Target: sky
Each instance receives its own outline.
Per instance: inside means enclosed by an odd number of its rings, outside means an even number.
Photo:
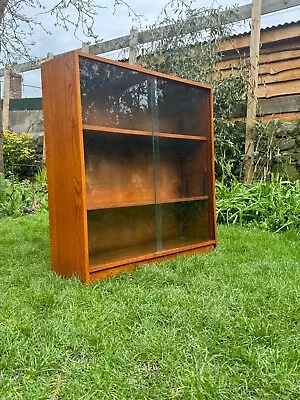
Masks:
[[[100,39],[107,40],[128,34],[132,26],[144,29],[155,22],[167,0],[127,0],[128,4],[134,9],[136,13],[141,15],[140,22],[128,15],[128,9],[124,6],[119,6],[114,14],[112,7],[113,0],[99,0],[100,4],[107,7],[106,9],[99,9],[99,15],[96,17],[95,30]],[[35,30],[33,38],[36,44],[32,51],[33,55],[39,57],[45,57],[48,52],[56,54],[82,47],[81,46],[81,41],[75,38],[71,31],[66,32],[61,28],[53,28],[53,20],[49,17],[44,17],[43,23],[48,29],[52,31],[51,37],[41,30]],[[283,23],[300,20],[300,6],[276,13],[267,15],[262,17],[262,28]],[[41,90],[40,71],[31,71],[23,74],[23,97],[41,97]],[[241,5],[248,4],[252,0],[241,0],[238,2],[231,0],[214,1],[210,0],[195,0],[194,7],[208,7],[222,5],[222,6]],[[117,58],[120,52],[114,52],[103,56],[110,58]],[[238,28],[244,31],[248,30],[249,22],[242,28]],[[48,3],[54,0],[47,0]]]

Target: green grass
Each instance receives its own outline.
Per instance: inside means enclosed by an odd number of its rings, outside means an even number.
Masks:
[[[214,253],[186,258],[179,258],[161,264],[144,267],[135,272],[85,286],[75,279],[63,280],[50,272],[47,215],[42,213],[16,219],[4,218],[0,223],[0,399],[46,399],[50,400],[73,399],[161,399],[299,399],[300,387],[300,301],[299,297],[300,279],[300,255],[299,236],[292,232],[274,234],[243,227],[219,227],[219,246]]]

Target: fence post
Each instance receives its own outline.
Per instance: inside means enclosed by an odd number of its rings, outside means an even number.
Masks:
[[[44,131],[43,138],[43,145],[42,162],[43,166],[45,166],[46,162],[46,148],[45,137],[45,133]],[[48,54],[47,52],[47,60],[50,60],[54,58],[54,54],[49,52]]]
[[[5,67],[4,76],[4,91],[2,109],[2,125],[0,131],[0,173],[4,173],[4,166],[3,147],[3,135],[4,131],[8,129],[9,125],[9,109],[10,87],[10,70],[6,68]]]
[[[9,124],[9,109],[10,89],[10,70],[6,68],[4,74],[4,91],[3,100],[2,119],[2,129],[3,131],[8,130]]]
[[[133,65],[137,63],[137,59],[138,43],[138,31],[136,28],[132,28],[130,31],[129,53],[129,64],[131,64]]]
[[[252,0],[251,34],[250,39],[250,73],[248,90],[247,109],[246,124],[245,147],[244,181],[246,183],[252,183],[254,176],[254,150],[255,126],[257,107],[257,98],[258,76],[259,55],[260,39],[261,8],[261,0]]]
[[[82,52],[89,53],[90,53],[90,45],[87,43],[83,42],[82,45]]]

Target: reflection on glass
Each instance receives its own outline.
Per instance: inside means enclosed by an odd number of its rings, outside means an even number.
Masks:
[[[93,125],[124,129],[149,131],[197,136],[207,136],[209,93],[207,89],[161,78],[157,78],[147,74],[86,58],[80,56],[80,79],[83,123]]]
[[[154,205],[148,205],[146,206],[97,210],[92,211],[88,211],[88,236],[89,250],[90,266],[100,266],[106,263],[120,261],[156,252],[155,215]]]
[[[155,158],[156,192],[156,198],[157,202],[174,201],[181,199],[200,197],[208,195],[207,181],[208,177],[207,172],[207,143],[202,141],[164,138],[155,139],[155,152],[160,156]]]
[[[207,136],[208,118],[208,96],[209,94],[207,89],[160,78],[157,77],[156,100],[158,111],[158,131],[161,132],[197,136]]]
[[[195,244],[205,241],[211,240],[210,226],[208,212],[208,205],[207,201],[187,201],[187,202],[164,204],[161,205],[162,233],[162,250],[167,250],[173,248]]]
[[[134,71],[128,69],[86,58],[80,57],[80,80],[83,122],[84,124],[97,125],[116,128],[137,130],[152,131],[151,113],[149,105],[149,95],[147,75]]]
[[[87,209],[93,209],[107,207],[120,207],[125,205],[155,203],[152,137],[148,136],[127,135],[110,133],[104,133],[85,131],[84,136],[85,167],[86,175]]]
[[[210,216],[209,181],[208,176],[210,172],[209,157],[210,143],[202,138],[171,136],[173,134],[208,137],[209,127],[209,90],[203,88],[153,76],[80,56],[80,76],[83,124],[110,128],[105,131],[95,128],[85,129],[83,134],[86,184],[89,252],[91,266],[99,266],[109,263],[132,259],[149,254],[205,242],[211,240],[213,234]],[[113,132],[115,128],[139,132],[117,131]]]

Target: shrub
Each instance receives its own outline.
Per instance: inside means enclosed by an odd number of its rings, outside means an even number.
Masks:
[[[18,180],[5,178],[3,174],[0,174],[0,217],[7,216],[11,216],[16,217],[34,212],[40,209],[47,209],[48,205],[47,194],[47,186],[45,182],[42,182],[40,177],[32,181],[26,180],[19,182]]]
[[[292,228],[300,232],[300,181],[291,182],[282,180],[267,182],[269,181],[256,181],[251,185],[243,184],[235,180],[229,185],[219,182],[216,183],[217,201],[217,222],[223,224],[236,224],[257,226],[264,229],[275,232],[291,229]]]
[[[21,180],[30,178],[31,180],[41,167],[41,160],[40,149],[35,140],[30,135],[25,133],[21,134],[14,133],[6,130],[3,135],[3,150],[5,174],[6,177],[14,176]]]

